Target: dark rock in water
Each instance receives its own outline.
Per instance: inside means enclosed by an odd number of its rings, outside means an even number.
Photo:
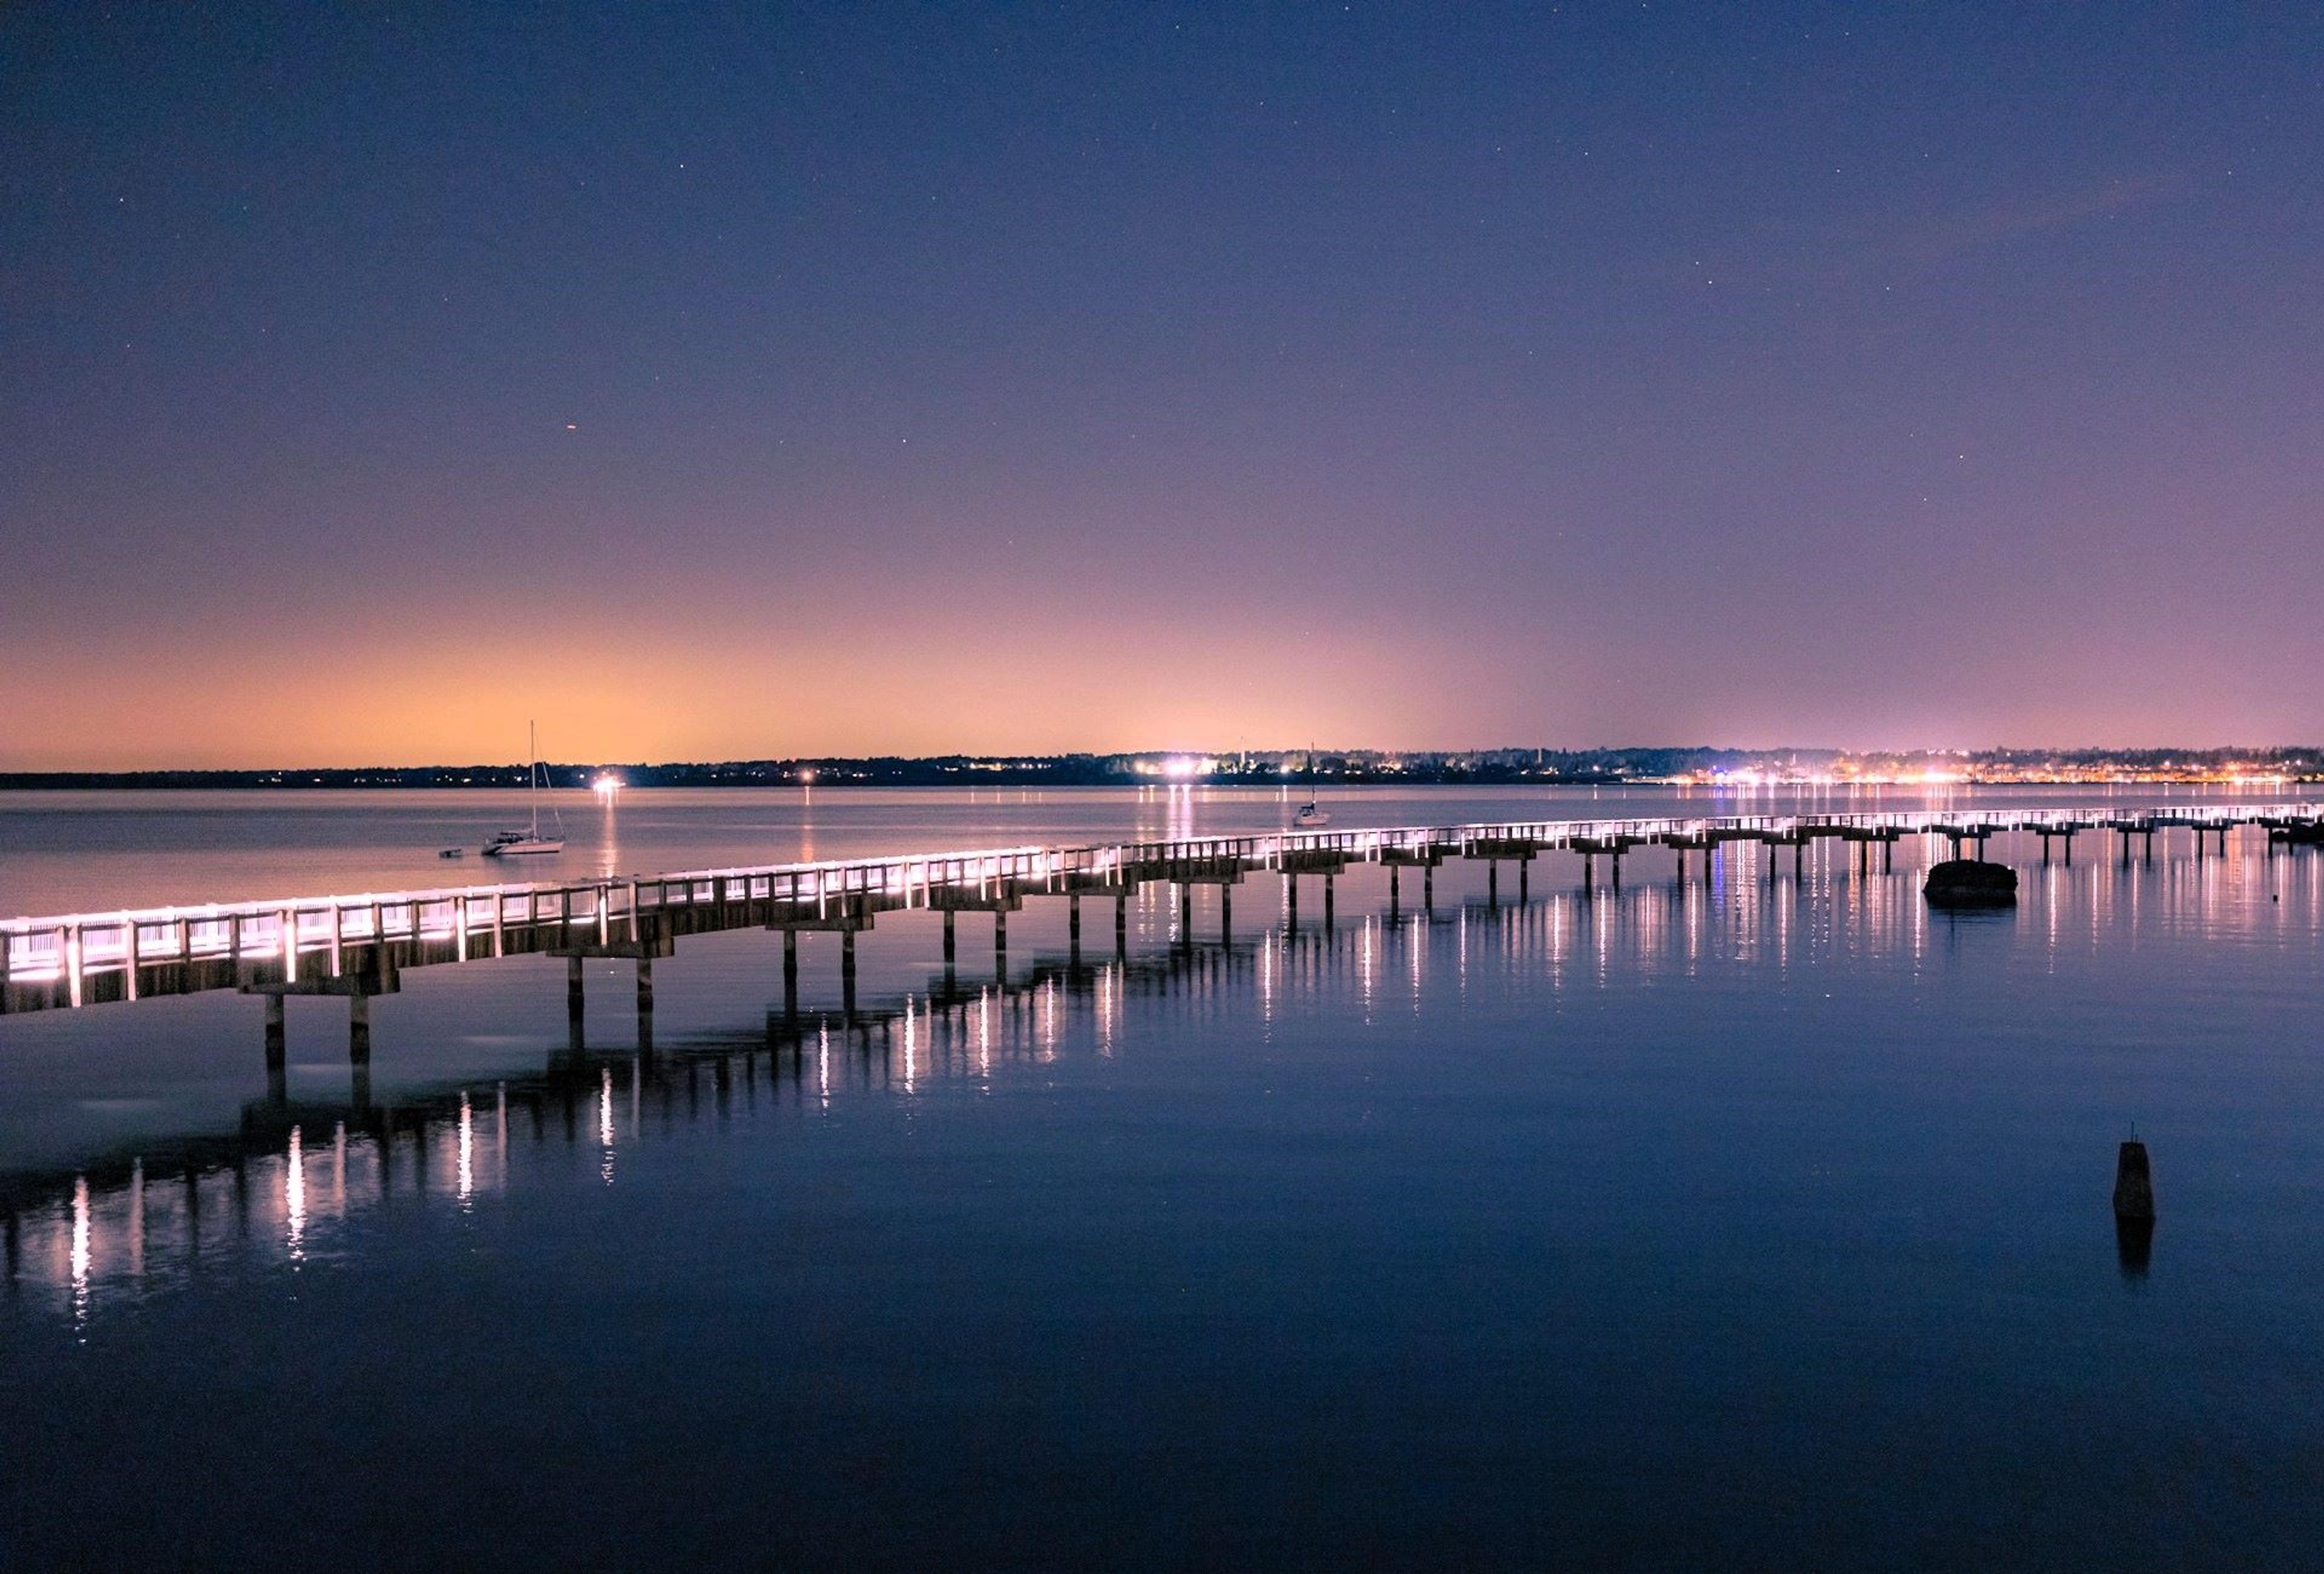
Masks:
[[[2018,881],[2015,871],[2005,864],[1954,859],[1937,864],[1929,870],[1924,885],[1924,895],[1932,903],[1958,906],[2007,905],[2015,902]]]
[[[2128,1139],[2120,1145],[2112,1205],[2118,1221],[2151,1224],[2156,1217],[2147,1152],[2143,1143]]]

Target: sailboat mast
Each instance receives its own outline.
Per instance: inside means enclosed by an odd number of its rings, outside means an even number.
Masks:
[[[528,782],[530,819],[530,835],[535,841],[539,838],[538,802],[539,754],[537,741],[537,720],[528,719],[530,760]]]

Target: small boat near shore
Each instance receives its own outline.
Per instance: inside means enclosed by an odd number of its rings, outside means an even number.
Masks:
[[[565,844],[561,834],[544,835],[540,825],[538,796],[541,769],[538,750],[536,724],[529,722],[529,746],[530,754],[528,782],[530,813],[528,829],[496,832],[479,851],[485,858],[560,854]],[[447,850],[446,856],[455,856]]]
[[[1292,828],[1296,829],[1315,829],[1329,827],[1332,815],[1321,807],[1315,794],[1314,751],[1312,742],[1305,762],[1309,798],[1293,817]]]

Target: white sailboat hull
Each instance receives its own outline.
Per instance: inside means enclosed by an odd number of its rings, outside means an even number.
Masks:
[[[483,856],[494,857],[555,854],[562,852],[564,844],[561,838],[527,838],[489,845],[482,849]]]
[[[565,844],[562,836],[542,836],[539,824],[539,794],[541,771],[537,737],[537,728],[529,722],[528,736],[530,761],[528,769],[528,796],[531,810],[529,827],[523,830],[508,830],[494,835],[480,850],[481,856],[491,858],[560,854]]]

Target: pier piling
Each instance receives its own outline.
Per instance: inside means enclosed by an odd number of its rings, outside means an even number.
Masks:
[[[2114,1211],[2118,1220],[2144,1221],[2151,1225],[2156,1216],[2148,1153],[2143,1142],[2133,1139],[2124,1141],[2118,1148],[2117,1169],[2112,1199]]]
[[[1388,870],[1388,917],[1402,921],[1401,868],[1422,870],[1422,903],[1434,918],[1434,867],[1451,857],[1483,864],[1488,903],[1501,907],[1499,862],[1517,859],[1517,902],[1529,903],[1529,858],[1548,848],[1582,856],[1582,889],[1595,893],[1600,854],[1618,894],[1623,851],[1638,847],[1673,847],[1686,880],[1685,854],[1702,848],[1706,883],[1716,880],[1719,843],[1757,840],[1768,848],[1768,879],[1776,878],[1776,847],[1788,845],[1804,897],[1805,845],[1815,837],[1856,842],[1858,874],[1871,873],[1870,843],[1879,841],[1881,872],[1895,871],[1895,843],[1906,835],[1946,838],[1955,856],[1987,861],[1993,834],[2039,836],[2043,861],[2072,863],[2075,834],[2116,832],[2126,866],[2138,837],[2150,864],[2156,835],[2186,827],[2200,859],[2228,856],[2236,826],[2264,827],[2267,851],[2323,839],[2324,803],[2289,803],[2124,809],[2111,804],[2016,812],[1999,819],[1946,810],[1558,821],[1179,838],[1161,842],[908,856],[664,875],[627,882],[319,897],[294,903],[254,903],[193,921],[175,907],[8,921],[0,935],[0,1014],[131,1003],[162,995],[236,988],[266,999],[268,1061],[283,1061],[285,995],[394,994],[400,968],[521,954],[566,958],[569,1019],[580,1042],[587,959],[638,959],[641,1019],[651,1011],[650,956],[669,955],[678,938],[752,924],[784,931],[784,1007],[798,1012],[798,932],[840,932],[844,976],[853,976],[853,936],[881,912],[926,907],[942,912],[945,966],[956,964],[958,911],[995,912],[995,958],[1006,956],[1006,912],[1036,897],[1066,897],[1068,939],[1079,957],[1081,895],[1114,896],[1116,955],[1128,957],[1128,895],[1143,885],[1177,893],[1177,943],[1194,941],[1194,886],[1221,884],[1220,935],[1232,940],[1231,884],[1267,869],[1283,875],[1282,912],[1296,933],[1303,875],[1323,875],[1324,931],[1335,921],[1335,874],[1355,862]],[[350,1006],[350,1055],[366,1052],[369,1008]]]
[[[2126,1279],[2143,1279],[2150,1265],[2155,1216],[2148,1155],[2144,1144],[2134,1138],[2120,1143],[2113,1199],[2120,1266]]]

